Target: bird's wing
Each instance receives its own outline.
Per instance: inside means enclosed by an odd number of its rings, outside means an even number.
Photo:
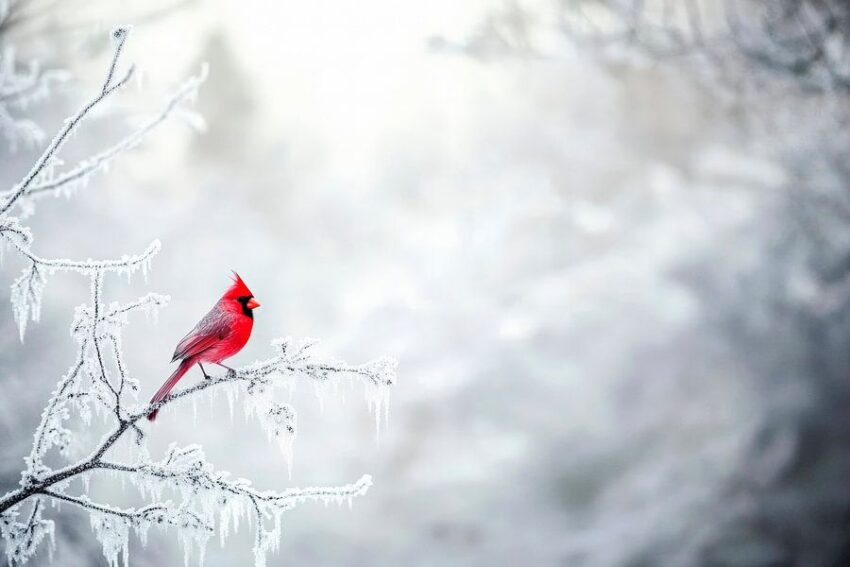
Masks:
[[[196,327],[179,342],[175,350],[172,362],[178,359],[185,359],[202,353],[227,337],[232,332],[226,315],[214,307],[196,326]]]

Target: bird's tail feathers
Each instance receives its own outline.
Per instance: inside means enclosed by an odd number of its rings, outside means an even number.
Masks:
[[[178,367],[159,389],[150,401],[150,405],[161,401],[166,398],[175,385],[183,376],[195,363],[195,359],[189,358],[183,360]],[[155,409],[146,416],[149,421],[154,421],[160,409]]]

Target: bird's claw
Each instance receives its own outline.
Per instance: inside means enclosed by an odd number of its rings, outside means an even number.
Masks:
[[[236,376],[236,371],[233,369],[228,369],[226,373],[226,376],[229,378],[235,378]]]

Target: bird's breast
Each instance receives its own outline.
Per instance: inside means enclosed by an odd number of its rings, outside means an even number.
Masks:
[[[241,320],[234,320],[231,324],[231,331],[206,353],[205,359],[213,363],[220,362],[227,358],[231,357],[238,353],[246,344],[250,337],[253,325],[253,320],[244,317],[240,317]]]

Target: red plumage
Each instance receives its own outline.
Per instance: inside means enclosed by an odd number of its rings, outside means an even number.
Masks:
[[[239,276],[234,271],[234,281],[221,298],[201,320],[177,345],[172,361],[181,360],[180,365],[158,390],[151,400],[151,404],[157,403],[165,398],[184,374],[197,363],[207,378],[202,362],[223,366],[222,361],[235,355],[244,347],[250,337],[253,326],[253,310],[261,305],[254,298],[252,293]],[[147,417],[151,422],[156,418],[158,410],[154,410]]]

